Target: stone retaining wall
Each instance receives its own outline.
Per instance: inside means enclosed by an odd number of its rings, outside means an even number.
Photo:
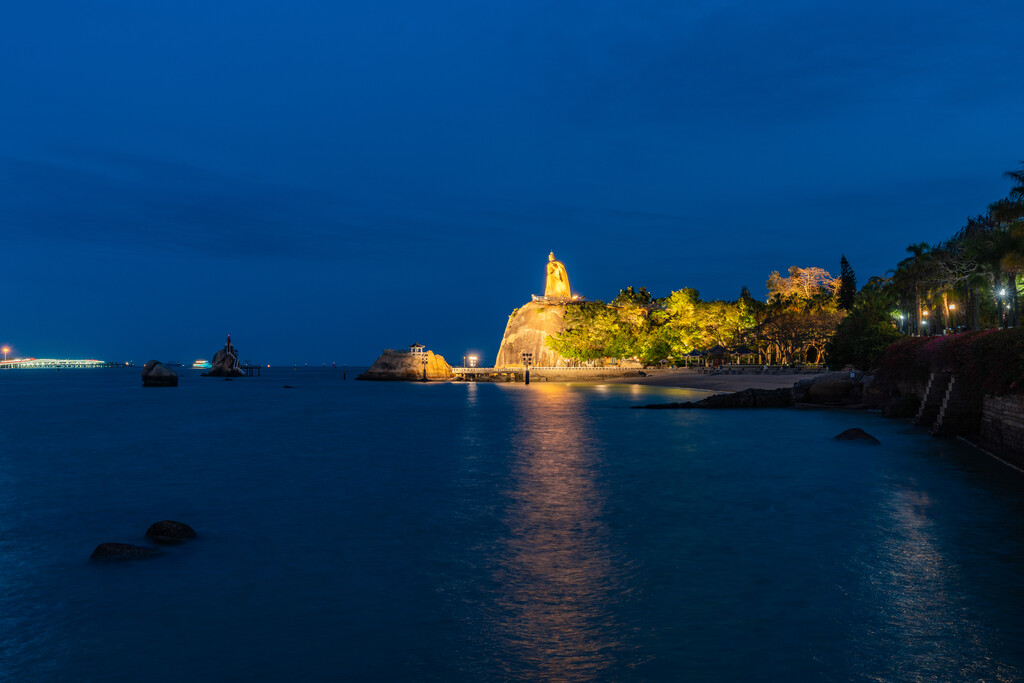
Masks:
[[[983,400],[980,430],[982,439],[988,442],[1007,449],[1016,454],[1024,454],[1024,396],[1017,395],[1007,396],[986,396]]]

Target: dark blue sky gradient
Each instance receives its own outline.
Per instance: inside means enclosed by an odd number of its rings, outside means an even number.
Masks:
[[[795,265],[837,268],[845,252],[861,282],[892,267],[910,242],[943,240],[1010,187],[1001,174],[1024,160],[1024,63],[1020,38],[1024,9],[1020,2],[563,2],[383,2],[366,3],[6,3],[0,14],[0,210],[4,293],[0,337],[22,355],[181,360],[209,357],[230,331],[244,358],[273,363],[369,363],[380,349],[421,341],[455,361],[472,349],[492,362],[508,312],[542,290],[546,256],[551,249],[566,263],[574,289],[592,298],[611,298],[625,285],[646,286],[659,296],[692,285],[706,298],[735,298],[743,284],[762,297],[768,273]]]

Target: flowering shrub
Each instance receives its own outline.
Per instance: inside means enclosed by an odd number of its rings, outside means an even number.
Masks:
[[[905,339],[888,347],[881,358],[879,376],[891,380],[924,380],[932,370],[954,372],[968,391],[989,394],[1024,393],[1024,329],[1012,329],[962,333],[944,336]]]
[[[879,376],[889,380],[926,380],[930,371],[923,352],[923,348],[930,339],[926,337],[908,337],[887,347],[879,361]]]

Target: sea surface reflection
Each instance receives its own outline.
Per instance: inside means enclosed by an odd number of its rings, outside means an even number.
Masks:
[[[331,681],[694,680],[783,681],[1024,680],[1024,479],[954,441],[939,440],[900,422],[860,413],[771,410],[721,411],[630,410],[631,405],[691,399],[686,393],[645,387],[351,382],[331,371],[270,370],[246,381],[217,382],[186,375],[174,391],[142,391],[135,371],[0,374],[0,681]],[[107,566],[87,560],[97,542],[143,543],[146,526],[164,517],[189,522],[201,536],[153,561]],[[834,441],[834,434],[859,425],[880,439],[879,445]]]
[[[517,678],[526,675],[539,679],[582,680],[598,678],[613,662],[614,651],[623,648],[611,606],[618,580],[607,532],[602,522],[604,500],[594,475],[604,454],[591,437],[585,415],[584,397],[561,386],[538,385],[515,403],[516,440],[513,447],[506,537],[493,560],[495,577],[502,590],[497,600],[500,623],[495,626],[505,641],[503,669]]]

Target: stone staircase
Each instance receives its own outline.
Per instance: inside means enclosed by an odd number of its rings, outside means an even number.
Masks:
[[[940,412],[952,377],[950,373],[932,372],[930,377],[913,424],[932,428]]]
[[[957,382],[957,377],[950,373],[932,372],[915,421],[916,425],[929,428],[933,435],[948,437],[978,433],[981,417],[981,406],[976,397],[967,395],[962,384]]]

